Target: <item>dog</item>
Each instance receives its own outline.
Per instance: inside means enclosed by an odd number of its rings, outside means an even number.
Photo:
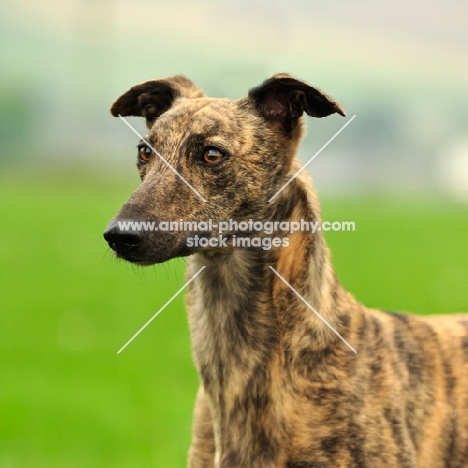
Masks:
[[[138,84],[119,97],[110,110],[114,116],[144,116],[149,133],[138,145],[137,165],[142,182],[106,228],[104,237],[118,257],[139,265],[159,264],[175,257],[188,257],[189,277],[199,272],[189,285],[187,300],[193,353],[201,383],[194,410],[193,438],[188,457],[189,468],[468,468],[468,317],[461,315],[428,318],[364,308],[342,287],[333,269],[323,234],[319,231],[276,232],[282,243],[266,249],[259,245],[237,248],[232,244],[239,233],[233,228],[223,246],[189,244],[191,233],[181,230],[121,230],[119,221],[146,222],[153,220],[257,220],[262,222],[311,220],[321,222],[319,202],[305,170],[295,177],[301,166],[295,156],[304,128],[304,114],[320,119],[335,113],[345,116],[343,108],[330,96],[287,74],[277,74],[238,100],[209,98],[188,79],[180,75]],[[214,228],[196,233],[208,240],[218,236]]]

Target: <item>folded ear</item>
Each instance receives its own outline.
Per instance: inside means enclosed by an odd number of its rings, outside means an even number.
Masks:
[[[304,112],[313,117],[325,117],[334,113],[346,116],[345,112],[340,105],[331,98],[319,90],[300,81],[287,74],[277,74],[264,82],[261,86],[251,89],[248,95],[255,103],[257,108],[267,120],[276,121],[282,123],[286,131],[290,131]]]
[[[175,99],[182,97],[191,99],[203,97],[204,93],[200,90],[187,78],[181,75],[177,75],[164,79],[148,81],[137,85],[133,87],[117,99],[112,105],[110,110],[113,116],[141,116],[146,118],[147,127],[151,128],[157,118],[170,109]]]

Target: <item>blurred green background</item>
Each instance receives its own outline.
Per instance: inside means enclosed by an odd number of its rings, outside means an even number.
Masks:
[[[136,82],[178,73],[186,74],[210,95],[237,98],[275,72],[287,71],[333,95],[356,120],[309,166],[322,200],[324,220],[354,220],[358,229],[353,233],[327,232],[334,264],[343,285],[368,306],[422,313],[468,312],[468,33],[465,27],[468,6],[457,1],[395,2],[255,1],[94,1],[79,0],[30,2],[5,0],[0,7],[0,325],[0,468],[35,467],[185,467],[197,378],[193,362],[182,294],[119,356],[116,351],[184,284],[184,260],[175,260],[155,267],[139,268],[114,260],[101,236],[104,226],[139,183],[134,165],[136,138],[119,120],[111,118],[108,109],[112,101]],[[309,159],[346,121],[337,117],[312,121],[299,157]],[[143,132],[144,124],[132,118],[132,123]]]

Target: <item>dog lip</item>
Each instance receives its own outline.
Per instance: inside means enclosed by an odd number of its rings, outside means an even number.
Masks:
[[[153,263],[144,255],[139,255],[134,252],[127,251],[123,252],[124,251],[118,251],[114,250],[115,254],[116,254],[117,258],[136,264],[141,265],[149,265]]]
[[[117,243],[112,241],[108,241],[108,244],[111,250],[112,250],[117,254],[125,254],[129,252],[133,251],[139,247],[141,247],[137,244],[122,244],[118,246],[117,247]]]
[[[118,258],[140,266],[148,266],[165,262],[177,257],[184,257],[192,254],[193,252],[183,246],[172,250],[167,249],[153,250],[145,248],[134,249],[130,249],[115,251]]]

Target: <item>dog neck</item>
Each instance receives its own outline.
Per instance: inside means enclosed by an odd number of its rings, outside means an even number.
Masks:
[[[317,230],[315,234],[301,231],[289,235],[289,247],[274,248],[270,250],[235,248],[214,256],[198,253],[189,259],[189,274],[194,274],[204,265],[204,270],[189,286],[188,302],[189,318],[194,357],[202,381],[206,402],[211,412],[217,449],[224,454],[235,453],[245,456],[239,466],[278,466],[278,459],[287,455],[277,453],[279,441],[289,438],[285,415],[288,411],[288,391],[301,381],[328,382],[335,362],[347,363],[353,353],[310,307],[318,313],[345,339],[358,327],[363,330],[362,307],[344,291],[334,273],[326,244],[321,232]],[[285,189],[277,203],[277,220],[284,221],[282,217],[286,212],[288,221],[306,219],[320,222],[320,207],[310,184],[302,178],[298,178]],[[247,440],[262,440],[267,445],[255,452],[245,452]],[[271,461],[261,458],[271,453]],[[258,465],[253,462],[258,457]]]
[[[189,271],[194,273],[204,266],[204,270],[190,286],[188,298],[190,323],[194,355],[206,392],[216,397],[220,410],[235,399],[230,393],[248,385],[249,378],[259,372],[267,372],[268,363],[274,363],[278,369],[286,369],[292,363],[300,359],[301,351],[323,353],[328,349],[337,348],[345,352],[351,352],[317,313],[344,337],[350,327],[349,306],[355,302],[344,290],[336,277],[330,261],[328,249],[321,231],[301,231],[288,235],[289,246],[276,248],[270,250],[235,248],[214,256],[198,253],[189,258]],[[278,219],[287,211],[289,221],[304,219],[320,222],[320,207],[309,182],[303,178],[298,178],[285,189],[277,203]],[[348,310],[343,310],[341,304],[346,302]]]
[[[193,274],[205,265],[205,270],[194,282],[189,298],[195,340],[207,338],[198,336],[198,329],[202,328],[204,333],[211,329],[224,343],[221,348],[230,346],[229,342],[238,339],[239,348],[249,348],[247,341],[251,339],[257,349],[261,342],[288,341],[288,335],[293,335],[295,340],[300,336],[309,336],[307,347],[321,349],[336,341],[336,335],[318,314],[335,328],[340,328],[347,323],[347,316],[339,305],[345,298],[348,305],[355,300],[342,288],[331,264],[329,252],[321,230],[297,231],[291,234],[285,233],[289,245],[265,250],[261,248],[229,248],[216,255],[199,253],[190,257],[189,268]],[[285,189],[278,200],[275,215],[276,221],[312,221],[321,225],[320,205],[307,177],[303,174]],[[233,350],[225,349],[231,357],[237,355]]]

